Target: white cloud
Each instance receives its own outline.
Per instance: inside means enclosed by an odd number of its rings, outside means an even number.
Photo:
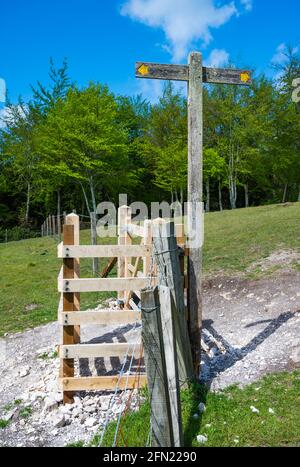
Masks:
[[[6,98],[6,84],[4,79],[0,78],[0,102],[5,102]]]
[[[0,128],[4,128],[6,126],[4,120],[3,120],[8,114],[7,110],[9,109],[6,107],[2,107],[4,108],[0,108]]]
[[[6,126],[5,120],[9,119],[10,122],[13,122],[15,117],[14,118],[14,114],[7,105],[2,108],[0,108],[0,128],[5,128]],[[27,112],[27,108],[26,106],[22,107],[19,104],[18,106],[14,106],[14,110],[17,111],[18,114],[20,118],[25,118],[26,112]]]
[[[121,9],[121,14],[135,20],[154,28],[160,28],[163,30],[167,40],[167,46],[170,50],[174,61],[180,61],[186,58],[190,47],[197,41],[201,40],[204,45],[210,44],[212,38],[211,29],[220,27],[229,21],[233,16],[237,16],[238,12],[233,1],[229,1],[221,6],[217,4],[215,0],[126,0]]]
[[[253,7],[253,0],[240,0],[241,4],[245,7],[245,10],[249,12],[252,11]]]
[[[209,67],[214,67],[218,68],[228,64],[229,60],[229,54],[226,50],[222,49],[214,49],[210,54],[207,60],[205,60],[204,64]]]
[[[272,65],[282,65],[288,60],[289,50],[288,46],[284,42],[277,47],[276,52],[273,57],[271,61]],[[300,50],[298,46],[295,47],[291,49],[292,54],[297,54]]]
[[[286,55],[287,51],[287,47],[286,44],[282,43],[277,47],[276,52],[271,60],[272,64],[281,64],[285,62],[287,58]]]

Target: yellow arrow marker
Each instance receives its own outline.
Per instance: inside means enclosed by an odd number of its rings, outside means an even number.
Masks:
[[[138,70],[138,73],[144,76],[145,75],[149,74],[149,67],[143,64],[143,65],[140,66]]]
[[[246,82],[250,81],[251,77],[250,79],[250,76],[248,72],[244,72],[242,73],[241,73],[240,77],[241,81],[246,83]]]

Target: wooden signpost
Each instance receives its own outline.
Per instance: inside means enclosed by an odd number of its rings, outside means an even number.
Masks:
[[[202,218],[203,180],[202,176],[203,156],[203,83],[215,84],[252,85],[251,72],[247,70],[211,68],[202,66],[202,54],[198,52],[192,52],[189,56],[188,65],[174,65],[140,62],[136,62],[136,78],[184,81],[188,82],[188,203],[188,235],[198,229]],[[199,374],[201,345],[202,307],[202,245],[189,248],[189,287],[188,297],[189,319],[189,328],[196,378]]]

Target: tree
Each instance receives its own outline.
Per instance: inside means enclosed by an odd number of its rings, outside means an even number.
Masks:
[[[117,102],[106,86],[91,83],[86,89],[81,90],[75,87],[69,89],[65,100],[60,100],[50,109],[46,119],[40,130],[40,149],[44,156],[44,166],[55,174],[73,179],[80,185],[86,204],[89,213],[97,210],[97,201],[106,196],[114,196],[123,188],[131,183],[135,183],[135,177],[130,169],[127,150],[128,134],[124,126],[117,121]],[[86,188],[89,187],[89,195]]]
[[[210,212],[210,184],[212,180],[218,180],[219,198],[219,206],[220,210],[223,210],[222,199],[220,192],[221,184],[221,180],[224,176],[225,162],[224,158],[220,156],[216,149],[212,148],[204,148],[203,173],[204,182],[206,187],[206,212]]]

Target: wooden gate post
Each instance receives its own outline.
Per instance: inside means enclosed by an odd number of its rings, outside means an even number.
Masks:
[[[196,238],[202,237],[201,227],[202,214],[203,182],[203,102],[203,89],[202,82],[203,78],[202,63],[202,53],[194,52],[189,55],[188,107],[188,215],[188,236],[193,235],[193,242],[197,242]],[[194,366],[195,376],[199,376],[201,352],[202,303],[202,245],[196,244],[190,247],[188,263],[188,279],[189,283],[188,294],[189,332],[190,336]]]
[[[172,427],[175,447],[183,447],[183,435],[180,394],[180,390],[178,366],[177,347],[177,340],[181,337],[177,336],[178,330],[176,327],[177,316],[177,310],[174,306],[171,293],[170,288],[165,286],[159,286],[159,290],[160,312],[162,325],[163,343],[165,352],[166,368],[170,401],[170,408],[172,420]]]
[[[180,268],[179,252],[175,236],[175,227],[173,222],[167,222],[162,219],[157,219],[153,221],[153,241],[158,273],[159,284],[164,285],[169,287],[172,295],[172,299],[176,309],[176,313],[174,317],[176,329],[177,351],[178,359],[179,376],[181,383],[185,383],[193,378],[193,368],[192,357],[189,338],[185,316],[185,309],[183,283],[183,279]]]
[[[132,241],[127,231],[127,227],[131,220],[131,209],[127,206],[121,206],[118,210],[118,245],[131,245]],[[118,260],[118,277],[120,278],[129,277],[128,265],[132,258],[119,257]],[[119,292],[118,297],[119,303],[125,305],[126,294],[125,292]]]
[[[74,225],[74,245],[80,245],[80,217],[76,214],[73,213],[66,216],[66,225]],[[80,278],[80,260],[76,258],[74,261],[74,278]],[[74,295],[74,311],[80,311],[80,292],[76,292]],[[74,326],[74,339],[75,343],[80,343],[80,325],[76,325],[78,326]]]
[[[92,245],[97,245],[97,220],[95,211],[90,213],[91,223],[91,237]],[[92,267],[93,273],[94,275],[98,275],[99,271],[99,259],[97,258],[93,258],[92,261]]]
[[[166,370],[166,366],[160,310],[158,288],[153,289],[146,289],[141,291],[142,315],[142,337],[144,348],[144,355],[147,374],[151,411],[152,439],[152,447],[170,447],[174,446],[174,440],[172,426],[172,421],[169,390]]]

